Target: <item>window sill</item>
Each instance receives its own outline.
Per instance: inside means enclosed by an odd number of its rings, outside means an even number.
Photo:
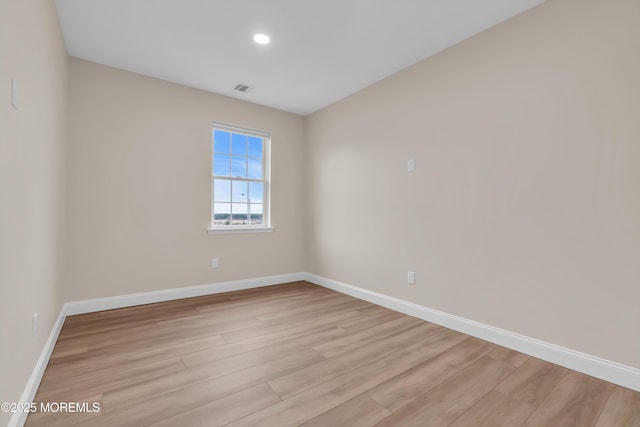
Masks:
[[[244,234],[265,233],[269,233],[274,231],[274,227],[246,227],[240,228],[230,227],[228,228],[208,228],[207,231],[208,234]]]

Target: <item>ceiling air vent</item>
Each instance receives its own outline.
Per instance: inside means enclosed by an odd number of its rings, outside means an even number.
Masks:
[[[234,86],[234,90],[244,93],[246,93],[252,90],[254,88],[244,83],[236,83]]]

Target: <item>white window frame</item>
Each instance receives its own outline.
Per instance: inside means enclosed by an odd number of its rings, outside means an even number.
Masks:
[[[271,188],[270,170],[271,150],[271,134],[267,132],[219,122],[212,122],[211,139],[211,155],[210,157],[212,162],[210,170],[211,176],[211,189],[210,224],[207,230],[208,234],[262,233],[275,231],[271,225],[270,204]],[[213,136],[216,130],[220,130],[226,132],[239,134],[261,138],[263,141],[263,152],[262,161],[263,179],[257,179],[237,177],[231,176],[227,179],[231,180],[235,178],[247,182],[263,182],[263,219],[262,224],[256,225],[247,224],[239,225],[213,225],[214,213],[215,190],[214,179],[214,162],[215,150]],[[249,209],[248,215],[250,219],[251,213]]]

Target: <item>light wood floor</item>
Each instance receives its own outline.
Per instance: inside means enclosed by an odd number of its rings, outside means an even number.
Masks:
[[[37,394],[35,402],[99,402],[101,412],[64,414],[34,413],[29,415],[26,426],[151,426],[155,427],[210,426],[401,426],[598,426],[640,426],[640,393],[614,385],[457,332],[304,282],[289,284],[89,314],[67,318]]]

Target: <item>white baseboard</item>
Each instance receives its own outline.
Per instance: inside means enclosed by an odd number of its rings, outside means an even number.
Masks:
[[[292,273],[286,274],[208,284],[132,294],[78,301],[65,303],[63,309],[66,316],[120,308],[201,296],[247,289],[304,280],[305,273]]]
[[[433,309],[403,300],[343,283],[313,274],[305,273],[305,280],[318,285],[424,320],[497,344],[564,367],[640,392],[640,369],[635,368],[532,338]]]
[[[47,340],[43,348],[20,399],[20,403],[32,403],[46,368],[65,319],[64,311],[63,307],[54,324]],[[20,427],[25,423],[28,413],[24,412],[15,412],[12,416],[7,427]]]

